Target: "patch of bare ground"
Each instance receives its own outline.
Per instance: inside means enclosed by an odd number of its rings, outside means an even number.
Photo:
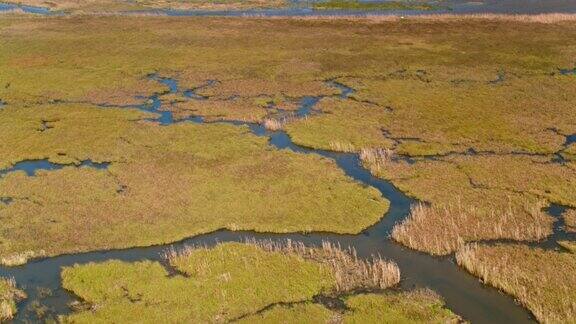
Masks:
[[[533,313],[540,322],[547,323],[572,323],[576,317],[576,277],[576,259],[573,254],[532,248],[521,245],[500,245],[492,246],[476,244],[469,244],[456,253],[456,257],[458,264],[488,284],[514,296]]]

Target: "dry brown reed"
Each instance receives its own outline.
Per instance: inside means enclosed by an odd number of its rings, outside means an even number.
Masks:
[[[0,260],[0,264],[8,266],[16,266],[26,264],[29,259],[41,257],[45,256],[46,254],[44,250],[38,251],[27,251],[4,256]]]
[[[15,316],[16,312],[15,302],[23,299],[27,297],[25,293],[16,287],[16,282],[14,278],[0,278],[0,322],[11,320]]]
[[[400,282],[400,271],[396,263],[384,260],[379,256],[373,256],[369,259],[362,259],[358,257],[354,248],[343,249],[339,244],[335,244],[327,241],[323,241],[321,247],[307,247],[301,242],[295,242],[289,239],[282,242],[267,240],[260,240],[250,239],[244,243],[253,245],[269,252],[280,253],[288,255],[296,255],[308,260],[316,261],[327,266],[333,273],[336,280],[335,293],[342,293],[357,290],[377,290],[389,288]],[[165,251],[164,258],[170,262],[177,258],[191,254],[197,249],[202,247],[188,246],[180,250],[171,250]]]
[[[360,158],[363,163],[367,163],[370,167],[370,170],[374,172],[378,172],[391,162],[395,155],[395,154],[392,150],[388,149],[378,148],[373,149],[362,149],[360,152]]]
[[[393,228],[392,235],[393,239],[413,249],[427,252],[436,255],[444,255],[449,254],[459,249],[468,241],[499,239],[509,239],[521,241],[530,240],[541,240],[551,233],[551,218],[541,210],[546,204],[543,200],[520,209],[509,204],[508,208],[504,210],[481,210],[475,207],[464,207],[461,202],[442,206],[432,206],[420,203],[412,206],[409,217]],[[520,221],[516,213],[525,213],[532,219],[528,222]]]
[[[298,119],[298,117],[294,115],[290,115],[280,118],[268,118],[264,119],[263,124],[264,127],[268,130],[275,131],[283,129],[285,125]]]
[[[356,148],[353,144],[349,143],[340,142],[336,141],[329,142],[330,150],[340,152],[356,152]]]
[[[576,270],[576,259],[573,254],[530,248],[526,246],[516,244],[491,246],[474,243],[465,246],[456,253],[456,259],[459,265],[488,284],[515,296],[521,303],[531,310],[540,323],[573,323],[576,318],[576,278],[574,274]]]

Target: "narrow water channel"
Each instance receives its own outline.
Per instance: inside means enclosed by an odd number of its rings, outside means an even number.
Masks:
[[[38,321],[34,305],[36,300],[49,309],[48,313],[53,315],[70,313],[69,304],[77,298],[62,288],[60,274],[62,267],[91,262],[100,262],[113,259],[126,261],[151,260],[161,261],[161,253],[170,248],[178,249],[188,245],[201,245],[212,246],[218,242],[243,241],[250,239],[282,241],[289,239],[302,242],[311,246],[320,245],[324,240],[337,243],[344,247],[354,247],[360,257],[368,257],[378,255],[396,262],[400,268],[402,278],[399,288],[405,290],[421,287],[429,287],[441,295],[445,300],[448,308],[473,323],[522,323],[535,322],[528,311],[514,302],[513,298],[494,289],[483,285],[477,279],[458,267],[453,257],[434,257],[405,248],[390,239],[389,235],[394,224],[406,217],[414,200],[406,196],[387,181],[372,176],[370,172],[362,166],[357,154],[341,153],[306,148],[294,144],[284,131],[268,131],[262,125],[240,122],[227,122],[237,125],[248,125],[253,134],[269,138],[269,143],[279,149],[287,149],[304,154],[317,154],[334,160],[337,164],[348,176],[365,185],[376,187],[391,204],[388,212],[379,222],[357,235],[343,235],[330,233],[290,234],[277,234],[222,230],[166,245],[106,251],[100,251],[38,259],[18,267],[0,267],[0,277],[14,277],[20,287],[25,289],[29,297],[19,305],[19,313],[13,322]],[[159,113],[157,121],[166,126],[175,123],[170,112],[162,111],[159,95],[153,95],[140,109]],[[169,87],[171,93],[179,93],[189,98],[206,99],[189,91],[179,90],[176,80],[151,76]],[[304,97],[301,101],[300,117],[305,116],[313,111],[320,97]],[[327,83],[341,90],[340,97],[345,98],[354,91],[342,84],[331,82]],[[186,122],[204,123],[201,117],[195,117]]]

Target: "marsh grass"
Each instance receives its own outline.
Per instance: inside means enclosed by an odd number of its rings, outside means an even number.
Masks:
[[[22,265],[28,262],[29,258],[30,259],[46,256],[46,252],[43,249],[38,251],[28,251],[17,253],[11,254],[0,258],[0,264],[8,266],[15,266]]]
[[[355,0],[328,0],[326,1],[318,1],[313,4],[313,9],[328,10],[338,9],[351,10],[362,10],[366,11],[375,10],[432,10],[437,7],[432,5],[416,1],[384,1],[366,2]]]
[[[14,278],[8,278],[8,279],[0,277],[0,322],[11,320],[17,312],[16,302],[23,299],[27,297],[25,293],[17,288]]]
[[[356,151],[356,147],[351,143],[342,142],[336,141],[331,141],[329,144],[330,150],[340,152],[354,152]]]
[[[566,249],[572,253],[576,254],[576,242],[572,241],[558,241],[558,244]]]
[[[444,301],[438,294],[429,289],[418,289],[399,293],[367,294],[361,294],[348,297],[345,301],[349,309],[343,316],[343,323],[423,323],[462,323],[463,319],[445,307]]]
[[[393,22],[407,22],[411,21],[430,22],[476,21],[499,22],[534,23],[553,24],[576,21],[576,14],[564,13],[553,13],[529,15],[515,14],[492,14],[488,13],[480,14],[433,14],[401,16],[402,15],[374,15],[369,13],[360,15],[351,14],[347,15],[320,15],[316,16],[312,15],[304,16],[282,17],[265,17],[261,16],[262,19],[285,19],[319,21],[350,21],[374,23]]]
[[[342,293],[357,290],[377,290],[389,288],[397,284],[400,280],[400,271],[397,265],[393,262],[383,260],[381,257],[373,256],[368,260],[360,259],[353,248],[343,249],[338,245],[327,241],[322,242],[322,247],[307,247],[301,242],[295,242],[289,239],[285,242],[249,240],[246,243],[268,252],[279,253],[287,255],[296,255],[305,259],[321,263],[327,266],[331,270],[334,275],[336,282],[334,289],[335,293]],[[189,246],[181,250],[169,250],[165,252],[165,258],[172,264],[176,263],[176,260],[187,257],[195,252],[200,247]],[[198,266],[202,268],[206,266],[199,264]]]
[[[549,227],[550,222],[546,214],[542,210],[546,204],[543,200],[534,205],[525,206],[532,218],[528,224],[519,222],[516,213],[521,212],[511,205],[505,210],[481,210],[477,208],[464,206],[460,203],[441,206],[429,205],[419,203],[411,207],[410,216],[394,227],[391,235],[393,239],[413,249],[424,251],[436,255],[445,255],[458,250],[467,242],[476,240],[509,239],[523,241],[536,241],[544,238],[552,232]]]
[[[0,145],[0,168],[6,168],[21,160],[45,158],[55,163],[74,164],[85,159],[101,162],[112,162],[107,170],[69,166],[56,170],[38,172],[37,176],[29,177],[23,172],[11,172],[0,178],[0,197],[16,197],[10,204],[0,204],[0,213],[11,222],[1,222],[4,244],[0,245],[0,262],[12,265],[21,264],[31,257],[166,243],[223,228],[234,230],[255,230],[263,232],[360,231],[381,219],[388,207],[388,203],[375,188],[367,188],[350,178],[330,159],[272,148],[264,138],[249,134],[248,128],[231,125],[181,123],[164,127],[145,120],[153,115],[132,109],[108,108],[73,104],[26,107],[7,106],[0,109],[0,128],[8,136]],[[48,131],[38,132],[43,120],[57,120]]]
[[[166,268],[159,263],[147,261],[131,263],[112,261],[67,267],[62,271],[63,286],[72,291],[86,302],[92,305],[91,309],[78,312],[64,318],[64,322],[84,323],[103,322],[139,322],[143,319],[153,322],[188,323],[224,322],[254,313],[272,304],[294,303],[311,300],[314,296],[334,288],[335,277],[327,266],[315,261],[305,259],[294,254],[266,251],[256,245],[239,243],[223,243],[211,248],[189,248],[177,253],[168,253],[169,264],[179,273],[169,276]]]
[[[570,253],[550,251],[519,245],[502,245],[490,246],[478,244],[470,244],[457,251],[456,256],[457,263],[486,283],[514,296],[533,313],[540,322],[547,323],[566,323],[573,322],[576,317],[576,276],[576,257]]]
[[[384,148],[376,148],[374,149],[362,149],[359,154],[360,159],[363,163],[367,163],[371,171],[376,174],[380,172],[389,165],[391,161],[395,158],[395,153],[393,150]]]
[[[278,118],[268,118],[264,119],[263,124],[264,127],[269,130],[273,131],[277,131],[283,129],[285,125],[294,121],[301,118],[299,118],[293,114],[289,114],[289,115]],[[308,117],[303,117],[306,118]]]
[[[567,232],[576,232],[576,209],[572,208],[568,208],[563,214],[562,216],[564,219],[566,227]]]

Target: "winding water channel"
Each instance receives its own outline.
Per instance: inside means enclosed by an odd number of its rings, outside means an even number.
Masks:
[[[364,185],[376,187],[391,204],[388,213],[376,224],[357,235],[343,235],[330,233],[286,234],[259,233],[248,231],[236,231],[222,230],[190,238],[171,244],[156,246],[83,253],[32,260],[23,266],[13,267],[0,267],[0,276],[15,278],[18,284],[26,290],[29,298],[19,304],[19,312],[14,321],[19,322],[38,320],[34,304],[38,301],[49,309],[48,314],[65,314],[71,311],[69,304],[78,298],[62,288],[60,274],[62,267],[91,262],[100,262],[113,259],[126,261],[149,260],[162,261],[161,253],[170,248],[180,248],[187,245],[201,245],[212,246],[218,242],[243,241],[250,239],[283,241],[289,239],[302,242],[311,246],[320,245],[322,241],[328,241],[355,248],[361,258],[378,255],[396,262],[400,268],[402,279],[398,289],[412,289],[416,287],[429,287],[441,295],[450,309],[473,323],[522,323],[535,322],[527,310],[519,305],[509,296],[482,284],[478,280],[457,266],[453,256],[435,257],[408,249],[392,241],[389,237],[393,225],[408,215],[411,204],[415,202],[386,181],[375,177],[361,165],[358,155],[311,149],[294,144],[284,131],[268,131],[262,125],[233,121],[224,121],[238,125],[248,125],[253,134],[269,138],[269,143],[279,149],[287,149],[304,154],[317,154],[334,160],[347,175]],[[160,94],[155,94],[138,109],[159,113],[158,122],[166,126],[178,122],[205,123],[201,117],[193,117],[183,121],[175,121],[170,111],[162,111]],[[203,100],[207,98],[195,94],[192,90],[181,91],[176,80],[151,75],[153,79],[166,85],[171,93],[178,93],[191,100]],[[25,171],[32,177],[37,169],[55,169],[62,167],[43,160],[22,162],[12,169]],[[305,116],[313,112],[319,97],[303,97],[298,116]],[[340,97],[345,98],[354,90],[332,80],[327,83],[341,91]],[[80,166],[106,168],[107,164],[96,164],[86,161]],[[560,213],[559,207],[553,206],[551,213]]]

